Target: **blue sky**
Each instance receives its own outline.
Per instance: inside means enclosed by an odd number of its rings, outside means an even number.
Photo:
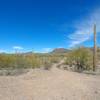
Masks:
[[[19,49],[21,51],[32,51],[30,50],[41,52],[47,52],[53,49],[54,48],[60,48],[64,47],[65,48],[70,48],[74,47],[78,45],[91,46],[93,45],[93,24],[95,23],[97,24],[98,42],[98,46],[100,43],[99,37],[100,27],[100,0],[0,0],[0,52],[4,51],[7,52],[14,52],[15,49]]]

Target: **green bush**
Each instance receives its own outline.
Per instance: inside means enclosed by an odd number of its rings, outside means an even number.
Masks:
[[[83,48],[78,48],[73,50],[68,54],[68,56],[66,62],[67,64],[71,66],[74,65],[75,66],[75,70],[79,71],[79,70],[83,71],[81,70],[90,70],[92,67],[92,61],[93,61],[92,57],[92,53],[89,49]]]
[[[15,69],[19,68],[17,69],[22,68],[30,68],[43,67],[43,66],[48,68],[49,69],[53,63],[58,63],[62,58],[62,56],[61,55],[47,54],[0,54],[0,69]]]
[[[0,54],[0,69],[7,69],[20,68],[33,68],[39,66],[40,63],[39,62],[35,57],[34,55],[25,56],[23,55],[13,55],[15,54],[12,55],[8,54],[10,55],[6,54]]]

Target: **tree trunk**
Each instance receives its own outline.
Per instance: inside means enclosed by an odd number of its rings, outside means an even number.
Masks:
[[[96,67],[96,60],[97,56],[96,58],[97,54],[97,50],[96,41],[96,25],[94,25],[94,42],[93,55],[93,71],[95,71]]]

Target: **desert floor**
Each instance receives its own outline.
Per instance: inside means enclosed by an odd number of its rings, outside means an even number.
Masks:
[[[56,65],[53,65],[52,69],[50,71],[41,69],[37,69],[31,70],[27,73],[22,75],[16,76],[0,76],[0,100],[100,100],[100,76],[98,75],[90,75],[73,72],[68,72],[70,71],[63,70],[56,68]]]

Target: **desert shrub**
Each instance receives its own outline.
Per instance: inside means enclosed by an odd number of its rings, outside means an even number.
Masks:
[[[12,63],[13,63],[13,68],[30,68],[31,67],[29,61],[26,59],[27,58],[22,55],[17,55],[16,54],[15,59]]]
[[[98,63],[100,60],[100,46],[97,50],[97,51]]]
[[[44,67],[45,70],[50,70],[52,66],[52,64],[48,62],[45,62]]]
[[[14,55],[2,54],[0,56],[0,69],[11,69],[15,68],[13,69],[18,68],[31,68],[38,67],[40,64],[40,62],[36,59],[34,55],[25,56],[23,55],[16,55],[12,54]]]
[[[93,58],[92,60],[92,54],[90,50],[85,48],[79,48],[72,50],[68,55],[66,60],[66,64],[67,64],[71,66],[74,65],[75,67],[75,69],[76,71],[89,70],[92,68],[92,62]]]
[[[53,63],[57,63],[59,60],[59,58],[54,56],[53,55],[50,59],[50,62]]]
[[[0,68],[11,68],[13,65],[15,60],[14,56],[10,55],[0,55]]]
[[[25,56],[26,61],[30,64],[29,65],[31,68],[40,67],[40,66],[42,63],[42,62],[39,57],[38,57],[35,55],[27,55],[29,56]]]
[[[63,57],[62,55],[47,54],[36,54],[32,53],[34,54],[0,54],[0,69],[21,69],[25,68],[23,69],[29,68],[44,67],[42,66],[47,67],[48,70],[50,66],[51,69],[51,65],[54,63],[56,63],[60,61]]]

